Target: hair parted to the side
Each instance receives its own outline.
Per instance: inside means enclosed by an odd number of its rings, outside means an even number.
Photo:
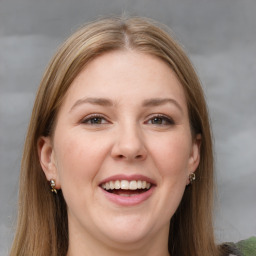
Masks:
[[[57,195],[52,194],[48,182],[40,165],[37,149],[38,139],[42,136],[52,136],[58,112],[67,91],[72,82],[89,61],[106,52],[117,50],[132,50],[156,56],[165,61],[176,74],[183,87],[186,96],[192,133],[195,134],[200,133],[202,137],[200,163],[196,172],[197,180],[191,185],[187,187],[179,208],[171,220],[169,236],[169,251],[171,255],[188,256],[202,255],[207,256],[215,256],[220,255],[214,241],[212,218],[213,186],[213,157],[211,135],[206,104],[199,80],[189,60],[181,48],[161,26],[150,20],[143,18],[133,18],[116,17],[98,20],[82,27],[65,42],[51,61],[44,75],[37,94],[25,143],[20,176],[19,205],[17,229],[10,256],[43,256],[47,255],[58,256],[66,256],[68,245],[68,224],[66,206],[61,190]]]

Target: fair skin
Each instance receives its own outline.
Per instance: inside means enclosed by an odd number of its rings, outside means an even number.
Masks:
[[[91,61],[74,80],[67,93],[58,115],[53,138],[41,137],[39,141],[39,155],[42,167],[48,180],[55,179],[57,188],[62,190],[68,208],[69,242],[68,256],[90,255],[143,255],[147,256],[168,255],[168,241],[169,223],[180,202],[186,186],[189,182],[189,174],[195,171],[199,163],[200,136],[192,137],[189,122],[186,100],[182,86],[169,66],[161,60],[153,56],[129,50],[106,53]],[[144,181],[148,189],[140,189],[139,181]],[[119,189],[118,183],[123,189]]]

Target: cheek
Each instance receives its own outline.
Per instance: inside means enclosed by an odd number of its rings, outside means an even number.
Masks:
[[[57,167],[61,186],[64,190],[66,186],[67,187],[74,186],[78,188],[79,183],[92,182],[98,171],[105,156],[106,152],[106,146],[100,144],[95,140],[88,136],[86,137],[79,133],[75,133],[66,137],[66,140],[59,140],[56,137],[56,153]]]
[[[162,176],[169,176],[173,177],[177,176],[186,176],[187,172],[188,165],[191,145],[189,144],[190,138],[185,137],[176,135],[178,136],[173,136],[167,137],[160,142],[153,142],[152,145],[151,150],[154,161],[157,166],[159,171],[160,171]]]
[[[161,213],[161,225],[168,223],[171,218],[176,211],[182,199],[186,185],[187,178],[188,172],[188,163],[190,152],[190,146],[188,136],[180,136],[176,133],[175,135],[166,137],[157,143],[156,141],[152,143],[151,152],[152,158],[160,176],[158,188],[159,197],[155,206],[156,209],[160,209]]]

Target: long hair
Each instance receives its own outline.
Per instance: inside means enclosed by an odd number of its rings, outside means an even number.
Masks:
[[[132,18],[116,17],[99,20],[82,27],[69,38],[60,48],[50,63],[44,75],[37,94],[25,143],[21,167],[19,198],[19,205],[17,229],[10,256],[23,256],[27,255],[40,256],[50,255],[55,256],[65,256],[68,248],[68,225],[66,205],[61,190],[57,195],[53,195],[49,188],[49,184],[41,168],[37,151],[37,143],[40,136],[51,136],[54,130],[57,114],[67,91],[72,82],[82,69],[93,59],[100,55],[110,51],[130,49],[155,56],[166,62],[175,73],[183,87],[186,97],[192,134],[201,134],[202,138],[200,152],[201,156],[199,165],[196,171],[197,180],[186,188],[181,202],[175,214],[170,221],[169,242],[169,251],[171,255],[188,256],[202,255],[207,256],[217,256],[219,253],[214,241],[212,218],[213,190],[213,158],[211,134],[206,104],[200,82],[190,61],[177,42],[170,36],[165,27],[145,18]]]

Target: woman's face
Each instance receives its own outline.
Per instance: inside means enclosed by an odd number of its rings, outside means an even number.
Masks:
[[[179,205],[188,181],[188,176],[197,168],[199,161],[199,150],[200,138],[192,139],[185,96],[182,86],[169,66],[161,60],[153,56],[133,51],[114,51],[98,57],[89,63],[76,78],[69,89],[59,112],[53,139],[42,138],[40,146],[41,162],[48,180],[52,178],[56,180],[57,188],[61,188],[67,204],[70,239],[84,237],[108,243],[127,243],[157,239],[168,239],[169,221]]]

